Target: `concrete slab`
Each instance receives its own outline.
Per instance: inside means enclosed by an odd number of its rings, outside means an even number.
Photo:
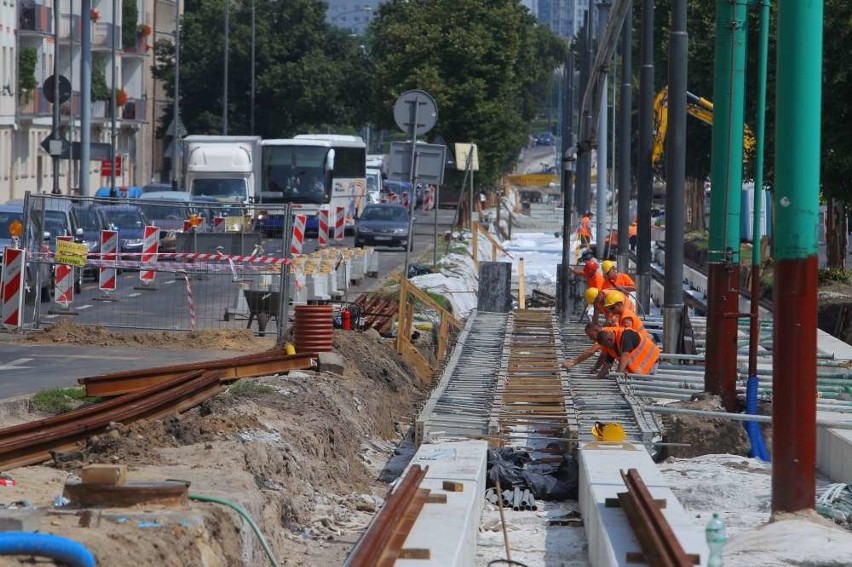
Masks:
[[[24,507],[26,508],[0,510],[0,532],[6,532],[10,531],[19,532],[34,532],[39,529],[41,520],[43,513],[31,507]]]
[[[584,522],[588,543],[590,565],[597,567],[627,566],[626,553],[641,550],[626,517],[620,508],[606,508],[606,499],[617,498],[617,493],[626,491],[620,472],[633,468],[637,469],[654,499],[665,499],[667,505],[662,511],[687,553],[700,555],[703,564],[707,563],[707,550],[702,526],[695,523],[691,517],[686,513],[648,453],[642,448],[627,444],[609,445],[591,443],[581,447],[579,451],[580,477],[579,503]]]
[[[817,427],[817,466],[820,472],[826,475],[834,482],[852,483],[852,430],[830,429],[826,427]],[[844,420],[848,419],[848,414],[821,414],[822,418]]]
[[[402,549],[430,549],[430,560],[396,560],[395,567],[468,567],[474,564],[476,545],[484,496],[488,445],[486,441],[471,440],[421,445],[409,466],[417,465],[430,467],[420,487],[431,489],[433,494],[446,494],[447,503],[427,503],[419,515]],[[460,492],[443,491],[442,485],[445,480],[461,482],[464,489]]]

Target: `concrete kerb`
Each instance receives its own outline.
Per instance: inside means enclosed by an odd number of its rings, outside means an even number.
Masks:
[[[446,494],[447,503],[427,503],[421,511],[404,544],[402,549],[429,549],[430,560],[396,560],[395,567],[468,567],[474,564],[480,522],[485,490],[488,442],[481,440],[468,440],[424,445],[420,447],[409,465],[429,466],[427,473],[420,487],[430,489],[433,494]],[[449,480],[463,483],[463,491],[444,491],[443,482]]]

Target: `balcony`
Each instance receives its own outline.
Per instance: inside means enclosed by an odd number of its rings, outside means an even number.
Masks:
[[[137,99],[131,98],[121,107],[120,112],[121,112],[120,116],[122,121],[145,122],[146,118],[145,110],[146,110],[145,99]]]
[[[135,58],[145,58],[152,51],[152,47],[148,42],[148,37],[137,36],[136,43],[131,47],[125,47],[121,52],[122,57]]]
[[[44,96],[41,89],[37,88],[34,92],[29,93],[29,97],[25,97],[23,91],[19,91],[16,112],[19,117],[51,116],[52,112],[51,105]]]
[[[40,5],[25,5],[21,4],[19,8],[19,20],[18,27],[20,35],[51,35],[53,32],[53,22],[52,7]]]
[[[67,40],[70,38],[77,42],[81,41],[81,19],[79,15],[66,14],[60,14],[59,29],[59,36],[60,40]]]
[[[111,23],[101,22],[92,23],[92,49],[98,51],[111,50],[113,46],[113,38],[115,38],[115,46],[119,51],[121,48],[121,27]]]

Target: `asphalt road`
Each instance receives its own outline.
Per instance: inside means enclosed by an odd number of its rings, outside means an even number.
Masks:
[[[181,350],[157,350],[61,345],[38,345],[19,342],[11,335],[0,333],[0,398],[23,395],[50,388],[75,385],[77,378],[111,372],[224,357],[233,354],[220,351]],[[102,295],[95,282],[85,281],[82,294],[75,296],[73,320],[79,324],[108,326],[116,332],[149,330],[189,330],[190,319],[186,279],[180,275],[158,273],[153,289],[139,289],[140,281],[136,272],[125,272],[118,275],[117,292],[111,297],[117,301],[99,301]],[[231,316],[226,322],[225,313],[238,307],[241,289],[229,271],[192,277],[190,281],[198,329],[247,328],[247,318],[241,315]],[[346,300],[353,300],[361,293],[381,285],[382,280],[390,273],[401,268],[405,261],[405,250],[379,248],[379,278],[367,278],[347,291]],[[431,263],[435,214],[418,210],[415,214],[415,236],[411,262]],[[52,323],[61,316],[53,303],[43,303],[38,306],[41,325]],[[441,238],[452,222],[454,210],[439,210],[438,215],[439,252]],[[280,241],[268,241],[263,244],[266,254],[280,254]],[[316,239],[306,239],[304,250],[309,253],[316,248]],[[274,336],[275,327],[271,323],[266,331]],[[352,246],[352,237],[345,237],[344,245]],[[32,319],[34,308],[31,304],[28,310],[28,318]],[[257,322],[252,322],[252,328],[257,331]]]

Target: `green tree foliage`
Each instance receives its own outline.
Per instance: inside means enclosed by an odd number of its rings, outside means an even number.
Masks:
[[[136,0],[122,0],[122,49],[131,49],[135,47],[137,42],[137,27],[139,15]]]
[[[38,59],[38,51],[34,48],[25,47],[19,50],[18,73],[18,87],[21,91],[25,100],[30,100],[33,92],[37,85],[35,72]]]
[[[845,59],[846,54],[852,49],[852,4],[844,0],[826,0],[824,10],[823,102],[822,107],[822,162],[821,179],[823,187],[831,187],[832,197],[844,201],[848,206],[852,205],[852,73]]]
[[[392,112],[393,103],[401,93],[414,88],[425,90],[435,98],[439,110],[437,130],[448,142],[472,141],[479,145],[480,179],[493,180],[513,163],[526,138],[524,122],[532,119],[547,95],[547,84],[553,71],[564,60],[567,44],[537,24],[517,0],[391,0],[381,6],[369,34],[370,55],[373,60],[376,98],[373,107],[373,121],[381,127],[395,128]]]
[[[326,5],[316,0],[296,0],[284,2],[256,0],[256,82],[255,133],[267,138],[289,137],[297,133],[322,129],[344,131],[359,127],[366,120],[366,106],[371,97],[369,64],[357,38],[324,22]],[[191,134],[221,134],[221,123],[224,77],[224,2],[220,0],[188,0],[182,22],[180,91],[182,120]],[[251,35],[251,1],[231,3],[230,16],[228,108],[230,134],[246,134],[250,133]],[[168,41],[158,41],[154,46],[155,57],[154,76],[166,82],[166,93],[173,94],[174,65],[174,48]],[[170,108],[161,121],[160,135],[172,118]]]

